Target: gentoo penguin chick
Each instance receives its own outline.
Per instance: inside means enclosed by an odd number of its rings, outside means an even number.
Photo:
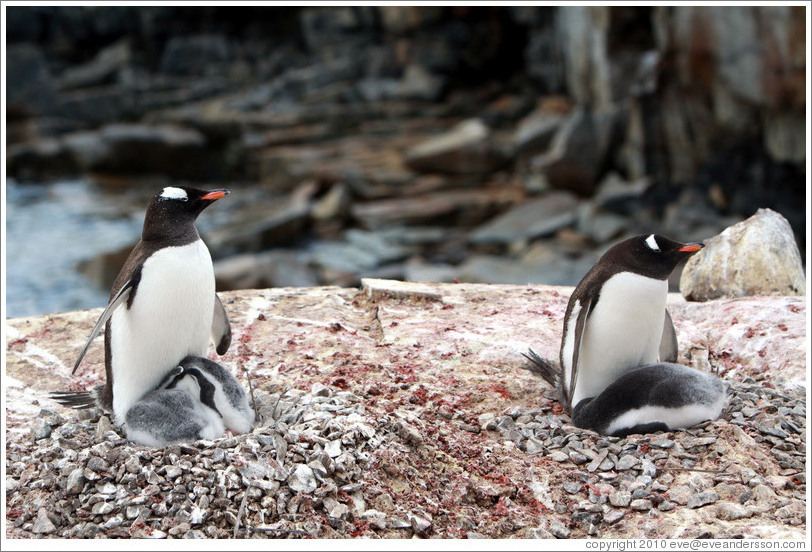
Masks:
[[[246,394],[234,377],[220,365],[205,358],[189,356],[183,359],[181,363],[170,371],[155,391],[150,392],[134,404],[127,412],[124,427],[128,439],[137,443],[152,446],[162,446],[180,442],[189,442],[199,439],[212,439],[222,436],[227,428],[238,434],[250,431],[255,418],[254,411],[250,408]]]
[[[703,247],[701,243],[680,243],[659,235],[652,234],[636,236],[619,243],[608,250],[578,284],[569,300],[565,315],[563,336],[560,351],[560,371],[531,351],[527,356],[534,364],[529,368],[560,388],[563,404],[573,416],[573,422],[581,427],[594,417],[576,417],[575,413],[583,401],[596,402],[592,411],[616,397],[630,402],[616,404],[613,411],[626,412],[661,396],[662,387],[657,387],[657,392],[634,381],[620,378],[630,370],[664,361],[673,362],[677,357],[677,338],[671,319],[665,308],[668,289],[667,279],[678,263]],[[692,374],[673,368],[662,384],[684,399],[697,395],[689,389],[693,381]],[[620,395],[614,393],[599,401],[600,395],[618,381],[633,383],[627,393]],[[601,427],[612,428],[612,417],[608,412]],[[686,390],[681,392],[678,373],[684,376]],[[646,382],[657,382],[657,375],[652,375]],[[672,364],[658,364],[657,366],[679,366]],[[718,395],[724,398],[724,389]],[[693,421],[692,425],[707,417]]]
[[[198,215],[212,203],[228,194],[228,190],[207,191],[183,186],[165,188],[152,199],[147,209],[141,238],[131,253],[114,282],[110,301],[95,326],[74,367],[75,372],[92,341],[104,326],[106,380],[103,387],[97,388],[95,400],[105,410],[112,410],[115,422],[121,424],[131,406],[148,392],[156,388],[166,375],[180,360],[189,355],[206,357],[210,337],[216,345],[216,352],[221,355],[227,351],[231,340],[231,330],[225,310],[216,293],[212,261],[208,249],[201,239],[195,225]],[[58,402],[79,408],[90,406],[94,400],[88,392],[53,394]]]
[[[604,435],[624,436],[690,427],[703,421],[719,418],[723,407],[728,387],[717,377],[686,366],[670,363],[657,363],[634,368],[624,373],[595,398],[585,398],[574,407],[572,414],[573,423],[579,427],[593,430]]]
[[[234,376],[219,364],[206,358],[189,356],[183,359],[178,366],[183,369],[183,373],[193,376],[193,378],[177,378],[169,386],[185,389],[192,395],[198,393],[201,402],[215,412],[222,418],[225,428],[231,430],[235,433],[245,433],[250,431],[255,419],[255,413],[249,404],[247,395]],[[197,385],[189,387],[190,382]]]

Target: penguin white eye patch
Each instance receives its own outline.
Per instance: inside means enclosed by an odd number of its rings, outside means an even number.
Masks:
[[[175,199],[184,201],[188,200],[188,196],[185,190],[175,187],[165,187],[162,191],[159,197],[163,199]]]
[[[645,241],[646,245],[652,250],[656,252],[660,252],[661,251],[655,238],[655,234],[651,234]]]

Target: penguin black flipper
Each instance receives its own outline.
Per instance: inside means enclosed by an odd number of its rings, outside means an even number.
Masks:
[[[100,334],[106,323],[117,309],[125,302],[129,303],[137,286],[138,278],[133,278],[126,283],[110,301],[96,323],[72,370],[72,374],[74,374],[95,337]],[[135,273],[140,275],[140,270]]]
[[[563,400],[565,401],[565,407],[571,412],[573,407],[572,400],[574,395],[578,373],[578,364],[587,320],[595,302],[591,297],[587,297],[577,316],[573,346],[572,359],[570,370],[569,387],[562,387]]]
[[[662,336],[659,349],[659,358],[660,362],[669,363],[676,363],[678,356],[678,344],[677,337],[674,325],[669,313],[666,309]]]
[[[211,332],[211,337],[212,341],[215,345],[217,354],[222,356],[226,353],[230,346],[232,335],[229,319],[222,302],[215,292],[215,301]]]

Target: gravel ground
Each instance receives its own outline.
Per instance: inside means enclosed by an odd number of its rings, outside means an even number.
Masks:
[[[95,320],[95,311],[10,321],[8,364],[6,468],[7,538],[57,537],[240,538],[407,538],[414,537],[471,538],[709,537],[728,538],[806,538],[806,390],[802,387],[774,389],[764,373],[730,381],[730,400],[722,418],[684,431],[613,438],[572,427],[550,389],[521,368],[520,356],[494,356],[493,347],[467,334],[466,321],[490,339],[508,326],[538,337],[548,330],[517,319],[517,308],[537,319],[545,309],[554,320],[565,304],[567,294],[544,288],[485,286],[446,286],[438,296],[394,290],[378,295],[350,290],[238,292],[227,301],[235,327],[235,345],[224,361],[242,378],[249,372],[259,421],[253,433],[161,448],[130,445],[100,412],[79,413],[56,407],[43,393],[71,381],[62,375],[81,340],[78,335]],[[433,331],[419,321],[433,316],[443,339],[411,340],[411,331]],[[521,290],[537,299],[532,309],[516,298]],[[77,379],[83,387],[98,377],[80,374]],[[37,372],[48,368],[53,377],[44,383]],[[497,303],[500,311],[489,318],[476,309],[492,311]]]

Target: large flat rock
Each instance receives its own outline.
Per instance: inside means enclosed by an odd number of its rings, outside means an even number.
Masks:
[[[577,436],[590,463],[581,465],[576,455],[553,459],[554,447],[531,452],[530,441],[506,440],[507,429],[488,424],[488,419],[505,423],[505,414],[528,412],[559,413],[554,392],[523,368],[522,352],[532,346],[542,357],[557,358],[564,310],[572,288],[537,285],[421,284],[365,279],[363,289],[325,287],[230,291],[221,295],[232,322],[234,337],[230,351],[218,360],[242,378],[248,373],[254,389],[289,388],[309,391],[320,385],[360,396],[366,417],[384,426],[393,420],[410,426],[372,452],[365,478],[369,488],[383,489],[394,498],[394,509],[422,508],[433,513],[430,534],[455,538],[471,532],[491,537],[551,535],[578,537],[694,537],[707,533],[722,537],[805,538],[805,528],[789,505],[805,488],[771,452],[773,444],[747,425],[722,418],[700,430],[715,436],[707,454],[690,455],[692,469],[677,468],[661,477],[674,458],[648,456],[661,434],[606,440],[573,427],[561,416],[563,436]],[[689,304],[674,294],[668,300],[680,342],[680,362],[715,371],[732,384],[767,388],[805,407],[807,306],[805,297],[756,297]],[[7,320],[6,386],[7,452],[37,448],[29,433],[33,420],[44,407],[69,418],[75,415],[46,396],[52,390],[91,388],[103,379],[103,338],[93,344],[75,377],[69,372],[101,309]],[[674,510],[646,510],[647,502],[633,502],[630,508],[610,508],[605,498],[590,506],[586,496],[598,473],[612,482],[598,467],[618,449],[635,449],[638,456],[658,467],[659,500],[677,497],[686,489],[720,489],[720,475],[711,481],[707,473],[730,475],[746,490],[745,481],[758,477],[771,489],[752,499],[743,513],[722,498],[703,507],[673,501]],[[582,506],[584,517],[606,506],[593,530],[573,513]],[[409,535],[383,526],[366,534],[393,537]],[[461,502],[467,519],[447,512],[448,500]],[[694,438],[692,431],[663,434],[672,440]],[[562,488],[565,483],[579,488],[576,494]],[[17,529],[9,535],[33,536]],[[787,516],[773,514],[782,505]],[[670,455],[667,443],[659,453]]]

